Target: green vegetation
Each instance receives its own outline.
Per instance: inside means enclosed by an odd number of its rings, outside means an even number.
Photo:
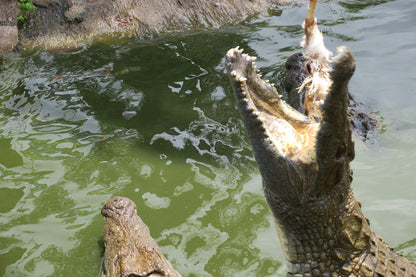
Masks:
[[[19,6],[20,12],[18,16],[18,20],[23,23],[26,19],[27,18],[26,16],[28,12],[33,12],[35,11],[34,8],[32,1],[33,0],[18,0],[20,1],[20,5]]]

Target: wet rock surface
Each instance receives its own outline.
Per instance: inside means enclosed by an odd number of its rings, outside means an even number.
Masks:
[[[18,7],[18,1],[4,0],[0,2],[0,25],[3,26],[13,26],[17,25],[17,17],[19,12]]]
[[[18,42],[18,31],[17,26],[0,26],[0,53],[5,52],[9,52],[13,51],[16,46]]]
[[[85,0],[69,0],[69,7],[64,13],[65,19],[69,22],[79,23],[84,20],[86,14],[85,5]]]
[[[18,7],[18,1],[4,0],[6,1],[0,1],[0,53],[5,52],[10,52],[14,50],[18,42],[18,38],[17,17],[19,12]]]
[[[99,36],[107,35],[140,36],[159,33],[204,28],[216,28],[227,23],[232,23],[244,20],[251,16],[258,14],[267,14],[270,9],[279,4],[290,3],[285,0],[259,0],[255,1],[245,0],[196,0],[192,1],[186,0],[168,0],[164,1],[146,0],[141,1],[119,0],[110,1],[102,0],[33,0],[35,12],[26,12],[26,19],[19,27],[19,42],[20,48],[39,46],[47,48],[73,46]],[[17,25],[18,1],[6,0],[0,4],[0,25]],[[5,21],[10,19],[14,23],[6,24]],[[7,12],[7,16],[1,15]]]

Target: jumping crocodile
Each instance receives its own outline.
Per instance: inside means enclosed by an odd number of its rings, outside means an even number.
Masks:
[[[239,48],[230,49],[226,56],[226,65],[241,115],[251,142],[259,169],[263,179],[263,187],[265,196],[276,223],[276,227],[287,262],[287,276],[291,277],[332,276],[416,276],[416,264],[397,253],[371,229],[369,220],[363,215],[360,202],[354,197],[351,185],[353,173],[350,164],[354,157],[354,143],[348,115],[349,94],[348,83],[355,69],[355,61],[351,50],[346,47],[339,47],[335,56],[331,60],[329,51],[324,47],[322,34],[318,29],[314,13],[317,0],[311,0],[308,14],[303,25],[305,32],[304,40],[306,72],[307,76],[298,91],[306,90],[302,106],[306,113],[301,113],[285,102],[272,84],[261,79],[254,65],[255,58],[243,53]]]

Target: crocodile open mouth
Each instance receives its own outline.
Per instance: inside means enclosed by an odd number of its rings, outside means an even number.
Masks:
[[[262,124],[257,126],[259,132],[263,132],[270,141],[275,149],[282,155],[290,159],[295,161],[299,160],[305,163],[309,163],[315,160],[314,147],[317,133],[319,129],[320,123],[310,119],[297,111],[284,101],[274,86],[267,81],[262,80],[256,72],[254,64],[255,58],[249,56],[237,47],[229,50],[226,56],[227,67],[232,80],[234,89],[237,97],[241,113],[248,113],[242,116],[253,116],[253,121],[257,121]],[[248,128],[254,131],[256,127]]]
[[[304,113],[297,111],[284,101],[273,85],[266,81],[262,80],[254,65],[255,58],[243,53],[238,47],[229,50],[226,56],[226,65],[237,100],[240,112],[250,138],[259,168],[268,187],[280,188],[285,187],[297,190],[296,197],[301,197],[299,191],[314,191],[319,194],[328,186],[327,182],[334,183],[339,182],[349,168],[349,162],[354,158],[354,148],[348,116],[348,82],[355,69],[355,60],[350,50],[346,47],[339,47],[335,56],[330,61],[330,53],[324,45],[322,35],[317,26],[317,21],[314,15],[316,0],[311,0],[310,8],[303,25],[305,35],[302,44],[306,50],[303,55],[305,59],[306,76],[298,91],[306,90],[304,100]]]
[[[240,105],[240,110],[246,110],[257,117],[274,147],[280,154],[294,161],[300,161],[304,163],[311,163],[316,161],[316,138],[322,118],[322,111],[321,106],[324,102],[332,84],[328,62],[331,54],[324,44],[322,35],[317,26],[317,21],[314,15],[317,1],[311,0],[309,11],[302,26],[305,32],[301,45],[306,49],[304,54],[305,60],[306,76],[298,91],[305,90],[304,106],[304,114],[300,113],[284,102],[274,86],[267,81],[263,81],[257,73],[254,64],[255,58],[243,53],[238,47],[228,51],[226,58],[227,67]]]

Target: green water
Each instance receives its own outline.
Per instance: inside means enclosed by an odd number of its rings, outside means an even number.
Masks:
[[[261,180],[235,102],[224,67],[224,55],[229,48],[239,45],[248,53],[259,56],[257,64],[264,76],[279,85],[284,77],[284,63],[287,57],[300,50],[299,44],[302,34],[300,25],[307,11],[306,3],[274,10],[273,16],[257,18],[245,23],[212,31],[167,35],[151,40],[130,40],[111,43],[97,43],[74,52],[37,52],[29,54],[11,54],[0,59],[0,276],[98,276],[104,248],[101,236],[104,223],[99,211],[106,200],[115,195],[127,196],[137,203],[137,210],[166,255],[184,276],[284,276],[285,269],[282,251],[260,185]],[[354,169],[354,190],[374,228],[382,237],[412,260],[416,260],[416,138],[416,66],[416,7],[411,0],[383,1],[349,1],[320,2],[317,13],[328,46],[333,52],[338,45],[348,45],[356,55],[357,71],[351,82],[351,89],[372,110],[382,117],[385,131],[366,143],[357,141],[356,158],[352,165]]]

